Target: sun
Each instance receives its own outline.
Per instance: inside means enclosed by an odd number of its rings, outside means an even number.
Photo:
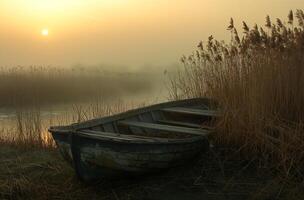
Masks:
[[[45,28],[46,29],[42,29],[41,31],[41,35],[46,37],[47,36],[49,35],[49,30]]]

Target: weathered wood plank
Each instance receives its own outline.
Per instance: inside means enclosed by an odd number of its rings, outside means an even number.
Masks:
[[[162,111],[169,112],[184,114],[195,115],[211,117],[218,117],[220,116],[220,112],[215,110],[205,110],[192,108],[180,107],[170,107],[172,108],[167,108],[161,109]]]
[[[89,146],[81,148],[81,152],[90,155],[91,159],[95,159],[99,155],[112,155],[112,157],[119,160],[134,161],[141,161],[162,162],[167,162],[174,159],[178,158],[185,157],[190,154],[193,154],[193,152],[197,152],[199,148],[195,148],[189,149],[182,151],[173,151],[175,152],[162,151],[162,153],[156,152],[158,151],[144,152],[125,152],[123,153],[118,151],[114,151],[111,149],[104,148],[100,146],[96,147],[92,147]]]
[[[81,131],[77,131],[83,136],[85,136],[94,138],[98,139],[97,138],[105,137],[110,138],[115,140],[116,139],[122,139],[130,141],[139,140],[143,141],[158,142],[156,141],[161,142],[168,141],[168,139],[153,137],[149,137],[134,135],[128,135],[113,133],[103,132],[91,130],[83,130]]]
[[[174,126],[157,124],[142,122],[138,122],[130,121],[124,120],[126,121],[120,121],[119,124],[129,126],[139,127],[144,128],[162,131],[166,131],[170,132],[179,133],[189,134],[205,136],[209,135],[212,132],[207,130],[201,129],[190,128]]]
[[[103,128],[105,132],[115,132],[115,130],[113,124],[114,123],[107,123],[103,125]]]
[[[198,124],[184,122],[169,120],[158,120],[156,121],[163,124],[174,125],[186,127],[195,128],[200,128],[202,127]]]
[[[181,163],[189,158],[193,157],[198,151],[193,151],[176,154],[161,154],[157,155],[149,154],[151,155],[137,154],[123,154],[111,151],[101,149],[83,148],[81,156],[84,162],[88,161],[97,165],[104,167],[133,171],[137,171],[153,169],[159,169],[166,168],[170,165],[171,167]]]

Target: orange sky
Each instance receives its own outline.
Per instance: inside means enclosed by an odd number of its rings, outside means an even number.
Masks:
[[[166,66],[177,62],[182,54],[190,54],[200,40],[204,40],[212,34],[219,39],[229,39],[229,33],[225,30],[231,16],[235,18],[236,24],[240,24],[244,19],[251,26],[255,21],[263,25],[266,14],[270,14],[274,18],[279,17],[285,19],[287,14],[290,9],[304,8],[304,0],[181,0],[0,0],[0,65],[12,66],[17,65],[53,65],[68,66],[80,63],[90,65],[100,64],[126,66],[136,68],[147,65]],[[42,29],[49,29],[49,36],[41,36]]]

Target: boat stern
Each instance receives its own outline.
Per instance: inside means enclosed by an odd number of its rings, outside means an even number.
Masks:
[[[72,132],[65,126],[58,126],[56,127],[50,127],[48,131],[52,134],[52,136],[56,143],[58,150],[59,148],[60,153],[65,160],[72,166],[73,166],[73,158],[71,148],[71,136]]]

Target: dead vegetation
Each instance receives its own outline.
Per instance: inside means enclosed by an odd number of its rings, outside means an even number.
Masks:
[[[122,96],[135,95],[139,95],[151,90],[153,79],[150,74],[143,75],[145,72],[123,73],[105,71],[101,68],[66,68],[53,67],[49,66],[45,67],[36,66],[24,67],[19,66],[17,67],[0,67],[0,107],[22,107],[34,105],[54,105],[52,104],[83,102],[87,101],[93,98],[103,98],[114,99]]]
[[[25,149],[39,148],[44,149],[51,149],[56,147],[55,143],[51,135],[47,130],[51,126],[69,125],[72,123],[79,122],[111,115],[122,112],[146,105],[144,104],[123,102],[122,100],[110,101],[110,102],[104,99],[98,98],[92,98],[90,103],[75,103],[70,106],[62,113],[58,116],[43,117],[43,113],[41,110],[41,105],[37,104],[35,106],[27,107],[17,106],[14,115],[16,116],[11,120],[9,125],[5,127],[1,127],[0,134],[0,144],[12,146]]]
[[[239,160],[238,156],[233,149],[229,150],[224,148],[213,148],[191,163],[181,168],[173,169],[160,173],[132,178],[132,179],[111,180],[104,181],[91,185],[86,185],[80,182],[75,175],[74,171],[61,157],[57,151],[51,150],[33,149],[25,151],[21,149],[1,145],[0,150],[0,199],[17,200],[25,200],[29,199],[34,200],[54,199],[63,200],[103,199],[116,200],[140,200],[145,199],[149,200],[202,199],[260,199],[291,199],[298,200],[303,199],[304,194],[303,185],[297,184],[289,180],[278,177],[274,178],[274,172],[269,169],[259,169],[255,168],[255,159],[251,160]],[[231,154],[223,159],[222,151],[230,151]]]
[[[303,10],[290,11],[287,23],[279,19],[273,20],[267,15],[265,28],[254,24],[251,28],[243,21],[243,34],[239,34],[232,18],[228,28],[232,40],[228,43],[216,41],[211,35],[205,44],[199,42],[198,49],[189,57],[183,56],[181,60],[185,67],[175,78],[171,79],[171,98],[176,99],[202,96],[206,96],[216,99],[219,103],[224,115],[217,125],[218,132],[216,139],[218,145],[234,147],[242,155],[242,159],[249,159],[256,158],[260,167],[272,168],[283,176],[296,180],[303,180],[303,173],[304,159],[303,155],[304,139],[304,126],[303,122],[304,116],[304,92],[302,87],[304,83],[304,14]]]

